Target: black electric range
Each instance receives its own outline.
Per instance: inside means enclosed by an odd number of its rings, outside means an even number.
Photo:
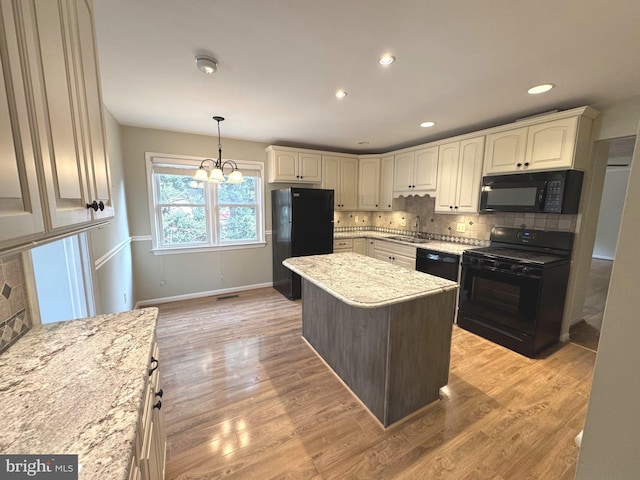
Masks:
[[[532,357],[549,346],[559,342],[569,271],[573,234],[569,232],[559,232],[503,227],[494,227],[491,234],[491,246],[467,251],[463,253],[458,322],[459,326],[525,355]]]

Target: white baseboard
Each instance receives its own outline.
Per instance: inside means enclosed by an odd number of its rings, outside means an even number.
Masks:
[[[138,301],[134,307],[135,309],[144,307],[154,305],[198,298],[221,295],[222,294],[239,292],[272,286],[273,282],[268,282],[266,283],[242,286],[225,289],[214,290],[202,292],[165,297]]]

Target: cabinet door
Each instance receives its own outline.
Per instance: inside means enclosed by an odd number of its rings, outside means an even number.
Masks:
[[[413,168],[415,156],[413,152],[407,152],[395,156],[394,177],[393,190],[395,194],[402,193],[410,193],[413,187]]]
[[[456,198],[457,211],[463,213],[477,213],[479,201],[482,177],[482,169],[485,137],[478,137],[480,138],[471,139],[460,142],[460,151],[458,163]]]
[[[358,205],[360,210],[378,210],[380,201],[379,198],[380,174],[380,158],[365,158],[359,160],[359,170]]]
[[[578,122],[578,117],[571,117],[528,127],[528,133],[525,163],[529,170],[545,170],[557,168],[572,168]]]
[[[348,210],[356,210],[358,206],[358,159],[354,158],[342,158],[341,162],[340,183],[341,191],[340,195],[342,208]]]
[[[453,213],[457,211],[456,198],[458,163],[460,151],[460,141],[440,146],[439,151],[438,179],[437,183],[438,187],[436,192],[435,211],[442,213]]]
[[[94,34],[94,24],[92,12],[86,0],[82,0],[72,3],[75,7],[76,48],[80,53],[77,59],[76,69],[78,78],[79,93],[84,134],[83,136],[84,156],[87,167],[89,194],[89,203],[96,201],[104,206],[100,210],[92,211],[93,219],[103,219],[113,217],[113,207],[111,195],[110,174],[109,164],[106,152],[105,133],[102,98]]]
[[[75,128],[80,124],[77,96],[78,88],[74,62],[68,3],[64,2],[26,0],[20,3],[23,10],[36,116],[38,141],[41,151],[49,223],[53,229],[60,229],[92,220],[91,211],[85,207],[89,200],[85,164],[81,148],[80,131]]]
[[[367,254],[367,243],[365,238],[355,238],[357,239],[353,239],[353,252],[365,255]]]
[[[270,181],[275,182],[296,182],[299,180],[298,163],[298,153],[286,151],[273,151],[271,158],[272,164],[270,167],[271,176]]]
[[[0,246],[10,246],[23,238],[44,232],[44,226],[35,165],[35,154],[31,136],[31,128],[27,112],[26,93],[26,83],[23,77],[24,59],[20,53],[22,45],[20,39],[21,25],[16,23],[11,0],[1,0],[0,8],[0,93],[0,113]]]
[[[436,191],[437,181],[438,155],[438,147],[430,147],[430,148],[419,150],[415,152],[414,169],[414,180],[413,182],[415,190],[422,192]]]
[[[342,204],[340,196],[340,175],[341,161],[340,157],[327,155],[323,155],[322,158],[323,165],[322,170],[322,183],[321,185],[323,189],[334,189],[334,209],[338,210],[342,208]]]
[[[516,129],[498,133],[487,135],[486,140],[486,149],[484,161],[484,174],[510,173],[516,173],[524,168],[525,159],[527,134],[528,130],[526,127]]]
[[[318,154],[300,152],[298,155],[299,174],[300,176],[299,181],[311,183],[321,183],[322,179],[322,156]]]
[[[382,157],[380,171],[380,180],[379,203],[378,209],[388,211],[392,210],[393,190],[394,160],[394,156],[388,156],[386,157]]]

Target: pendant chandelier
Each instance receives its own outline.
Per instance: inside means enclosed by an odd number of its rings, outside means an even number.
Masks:
[[[237,164],[232,160],[228,160],[222,161],[222,149],[220,137],[220,122],[225,120],[220,116],[214,116],[213,119],[217,122],[218,134],[218,156],[217,160],[208,158],[203,160],[200,165],[193,178],[197,181],[208,181],[214,183],[225,183],[224,168],[228,166],[232,169],[226,179],[228,183],[234,184],[243,182],[243,178],[242,174],[239,170]],[[204,165],[208,162],[211,162],[211,171]]]

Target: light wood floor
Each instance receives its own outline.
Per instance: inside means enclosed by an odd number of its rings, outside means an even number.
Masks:
[[[454,326],[449,396],[426,407],[414,416],[383,430],[301,339],[301,303],[289,301],[270,288],[241,293],[238,297],[219,301],[215,297],[160,305],[158,336],[162,362],[163,404],[168,436],[166,479],[354,479],[545,479],[573,479],[578,451],[573,439],[584,425],[595,353],[569,343],[536,360],[528,359]]]
[[[603,317],[610,279],[613,265],[613,261],[593,258],[590,269],[583,311],[583,320],[577,323],[570,328],[570,341],[577,344],[596,351],[602,326]]]

